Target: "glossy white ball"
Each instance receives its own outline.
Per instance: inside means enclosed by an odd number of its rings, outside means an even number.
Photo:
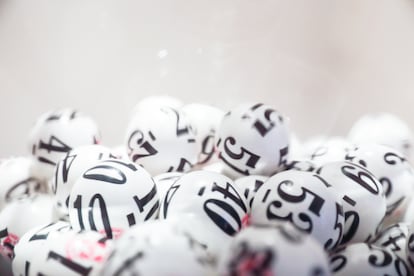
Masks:
[[[212,267],[209,261],[209,257],[204,247],[192,238],[190,234],[180,231],[175,224],[167,220],[148,222],[142,225],[131,228],[118,240],[111,255],[106,264],[103,271],[103,276],[122,275],[151,275],[155,276],[174,275],[190,276],[195,275],[211,275]]]
[[[129,158],[135,163],[142,166],[154,176],[161,173],[174,171],[183,172],[189,171],[197,162],[197,157],[198,153],[196,137],[193,129],[190,123],[184,114],[172,108],[166,107],[147,109],[138,111],[132,119],[129,124],[126,135],[126,145]]]
[[[225,173],[231,177],[235,178],[252,174],[256,174],[269,176],[283,169],[287,161],[289,149],[289,135],[287,118],[285,117],[270,106],[262,104],[242,104],[231,110],[225,115],[222,121],[217,134],[217,149],[220,159],[224,163]]]
[[[344,217],[341,200],[331,186],[323,179],[319,176],[311,172],[293,171],[284,171],[270,177],[257,191],[252,203],[250,221],[252,225],[277,225],[289,222],[302,231],[309,233],[327,249],[331,250],[339,244],[342,238],[344,225]]]
[[[198,166],[203,166],[209,163],[216,162],[217,158],[215,147],[215,138],[216,134],[224,115],[224,111],[218,108],[211,105],[198,103],[193,103],[182,106],[181,111],[186,114],[188,119],[195,128],[197,144],[198,144]]]
[[[79,146],[95,144],[99,143],[100,139],[100,134],[97,125],[94,120],[90,117],[73,109],[67,108],[45,113],[41,115],[32,129],[29,140],[32,155],[36,161],[34,169],[35,175],[42,179],[48,180],[53,177],[54,168],[60,159],[69,151]]]
[[[160,212],[161,219],[175,219],[179,220],[183,227],[192,234],[195,239],[209,247],[209,250],[215,253],[220,251],[222,245],[228,242],[236,233],[240,231],[247,221],[247,203],[240,190],[236,187],[231,179],[223,175],[217,173],[205,171],[195,171],[186,174],[179,178],[169,189],[161,205]]]
[[[15,256],[12,262],[12,267],[14,275],[28,275],[29,273],[31,264],[33,264],[33,260],[37,254],[41,251],[44,246],[45,241],[51,236],[52,236],[57,232],[71,231],[71,227],[69,223],[63,221],[59,221],[36,227],[30,230],[23,235],[15,246],[14,249]]]
[[[414,135],[407,123],[397,116],[393,114],[384,112],[382,113],[366,114],[358,119],[353,125],[349,132],[348,136],[351,141],[356,144],[367,143],[376,143],[389,146],[402,153],[406,158],[411,159],[413,153],[412,149],[414,145]]]
[[[72,227],[76,230],[91,230],[98,231],[105,234],[109,238],[117,238],[126,229],[136,224],[139,224],[147,220],[153,219],[158,215],[159,201],[158,194],[154,181],[147,171],[141,167],[133,164],[118,160],[113,159],[98,162],[83,173],[83,174],[75,183],[70,194],[69,203],[69,217]]]
[[[33,159],[26,157],[13,157],[0,160],[0,210],[2,210],[6,204],[14,200],[24,198],[46,189],[41,181],[33,176],[32,173]]]
[[[280,276],[301,275],[322,275],[326,276],[330,275],[328,257],[323,248],[319,243],[310,236],[300,232],[289,225],[281,225],[278,227],[258,227],[254,226],[244,229],[239,233],[235,237],[224,251],[223,256],[219,261],[218,268],[218,275],[222,276],[239,275],[276,275]]]
[[[381,183],[368,170],[353,163],[344,161],[342,162],[335,162],[329,163],[318,169],[318,174],[329,183],[342,201],[345,219],[344,236],[343,234],[342,244],[361,242],[367,242],[373,239],[379,231],[386,212],[386,198]]]
[[[414,192],[414,169],[399,152],[390,147],[378,144],[361,144],[358,145],[347,153],[345,159],[364,167],[372,173],[379,181],[382,185],[386,198],[387,204],[386,219],[385,223],[388,225],[399,222],[404,214],[406,210],[408,203]]]

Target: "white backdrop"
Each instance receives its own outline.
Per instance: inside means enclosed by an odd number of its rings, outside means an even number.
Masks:
[[[414,92],[414,0],[288,0],[199,0],[154,0],[150,1],[124,0],[0,0],[0,125],[2,132],[0,143],[0,157],[28,153],[27,138],[31,127],[38,116],[45,111],[61,107],[74,107],[93,116],[100,126],[105,144],[112,146],[122,142],[130,110],[139,100],[148,95],[165,94],[178,97],[187,103],[196,101],[210,103],[226,109],[242,101],[260,101],[270,104],[291,118],[291,127],[302,139],[317,134],[345,134],[356,119],[366,112],[389,111],[400,116],[414,127],[413,108]]]

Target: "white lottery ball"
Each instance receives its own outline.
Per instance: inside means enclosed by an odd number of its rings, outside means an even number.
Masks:
[[[287,119],[270,106],[262,104],[243,104],[233,109],[225,115],[219,128],[217,135],[217,148],[220,160],[225,164],[225,172],[231,177],[235,178],[252,174],[266,175],[269,176],[283,169],[288,157],[289,145],[289,133],[287,123]]]
[[[255,195],[259,188],[263,185],[265,181],[267,181],[269,177],[265,176],[257,175],[251,175],[247,176],[241,177],[235,180],[234,181],[235,186],[242,192],[248,204],[249,210],[248,212],[250,213],[250,211],[253,199]]]
[[[160,212],[160,218],[165,219],[176,219],[183,222],[184,228],[188,226],[194,229],[199,228],[199,230],[191,232],[198,241],[208,246],[210,251],[214,253],[221,249],[221,245],[229,241],[231,237],[241,230],[243,226],[247,221],[247,203],[241,191],[236,187],[231,179],[223,175],[217,173],[205,171],[194,171],[184,175],[173,184],[167,192],[161,205]]]
[[[245,229],[238,233],[232,241],[229,247],[225,249],[224,256],[220,260],[218,267],[218,275],[222,276],[239,275],[276,275],[280,276],[301,275],[315,275],[326,276],[330,275],[328,257],[320,244],[310,236],[299,232],[288,225],[282,225],[279,227],[260,227],[252,226]]]
[[[196,136],[190,123],[184,114],[174,109],[167,107],[152,109],[147,109],[136,113],[134,118],[130,122],[127,130],[126,139],[126,143],[128,155],[133,162],[144,167],[149,172],[153,175],[174,171],[183,172],[189,171],[196,163],[198,154],[197,149]]]
[[[257,191],[252,204],[250,222],[254,225],[276,225],[291,222],[294,226],[300,230],[308,233],[321,243],[321,245],[330,250],[336,247],[342,239],[344,223],[344,216],[340,199],[330,185],[319,176],[311,172],[293,171],[283,171],[269,178]]]
[[[314,150],[308,157],[310,161],[318,167],[322,166],[327,163],[332,162],[339,161],[343,161],[345,156],[348,151],[354,147],[352,143],[342,137],[330,137],[325,141],[314,149]]]
[[[386,210],[386,198],[381,183],[369,171],[364,168],[352,163],[343,161],[344,162],[337,162],[329,163],[323,166],[318,170],[318,174],[330,184],[342,201],[345,219],[344,236],[343,234],[342,244],[368,241],[372,239],[376,236],[377,232],[381,226]]]
[[[407,253],[406,249],[410,230],[409,224],[405,223],[398,223],[389,226],[380,232],[372,243],[376,245],[387,249],[391,251],[405,261],[407,261]]]
[[[13,247],[26,232],[35,227],[44,224],[50,223],[54,220],[53,203],[53,198],[48,195],[38,194],[28,198],[14,201],[7,205],[0,213],[0,253],[13,258]]]
[[[167,220],[163,221],[152,221],[130,229],[117,241],[113,251],[104,268],[103,273],[104,276],[121,275],[151,275],[155,276],[174,275],[190,276],[195,275],[211,275],[211,265],[205,248],[191,237],[188,233],[183,233],[172,223]]]
[[[43,242],[44,243],[34,258],[28,270],[28,276],[43,275],[54,275],[77,276],[81,275],[94,276],[102,275],[102,269],[112,249],[113,243],[103,235],[94,231],[87,231],[79,232],[73,231],[56,232]]]
[[[410,159],[412,154],[412,148],[414,145],[414,136],[412,131],[408,125],[405,122],[395,115],[388,113],[379,113],[375,114],[367,114],[358,119],[353,125],[348,135],[349,139],[355,144],[368,143],[376,143],[389,146],[402,153],[405,157]]]
[[[158,215],[159,201],[158,194],[154,181],[147,171],[141,167],[133,164],[118,160],[102,160],[84,172],[82,176],[76,181],[72,189],[69,200],[69,217],[72,227],[76,230],[94,230],[106,234],[108,238],[116,238],[126,229],[136,224],[139,224],[147,220],[153,219]]]
[[[112,157],[111,151],[109,148],[99,145],[88,145],[75,148],[69,152],[57,163],[51,189],[54,192],[58,211],[63,216],[67,216],[68,212],[69,196],[74,184],[81,175],[88,169],[100,160],[108,159]]]
[[[224,111],[216,107],[210,105],[197,103],[194,103],[183,106],[181,110],[185,113],[193,126],[195,127],[198,147],[198,165],[202,166],[209,163],[217,161],[217,156],[215,153],[215,136],[222,120],[224,115]]]
[[[42,184],[40,180],[33,177],[32,173],[33,159],[26,157],[11,157],[0,161],[0,211],[8,203],[14,200],[27,197],[33,194],[42,190]]]
[[[39,226],[32,229],[25,233],[19,240],[14,249],[15,256],[13,260],[12,265],[14,275],[27,275],[26,270],[32,264],[35,257],[39,252],[44,245],[45,241],[52,235],[56,232],[67,231],[71,230],[70,224],[67,222],[59,221],[48,224]]]
[[[48,112],[41,115],[32,129],[29,140],[31,148],[32,155],[36,161],[35,173],[40,178],[49,179],[53,176],[54,168],[58,161],[69,151],[79,146],[95,144],[99,143],[100,135],[97,125],[94,120],[90,117],[73,109],[68,108],[55,111]]]
[[[391,275],[406,276],[410,275],[406,263],[390,250],[373,245],[362,243],[355,243],[339,249],[330,256],[330,265],[334,276],[364,275],[365,276]]]
[[[357,164],[364,167],[372,173],[379,181],[383,187],[387,202],[387,209],[386,213],[388,224],[400,221],[406,210],[408,203],[414,192],[414,171],[412,167],[401,154],[392,148],[387,146],[376,144],[361,144],[346,153],[346,160]]]

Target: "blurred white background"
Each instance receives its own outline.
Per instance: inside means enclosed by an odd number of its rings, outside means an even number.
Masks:
[[[129,112],[139,100],[149,95],[166,94],[180,98],[186,103],[195,102],[211,103],[225,109],[244,101],[260,101],[270,104],[291,118],[291,128],[302,139],[319,134],[346,134],[354,121],[364,113],[380,111],[393,112],[414,127],[414,0],[408,0],[230,0],[193,1],[189,0],[159,0],[147,1],[125,0],[0,0],[0,125],[2,132],[0,143],[0,156],[28,154],[27,140],[30,129],[38,116],[45,111],[61,107],[74,107],[92,116],[100,126],[104,143],[110,146],[122,143]]]

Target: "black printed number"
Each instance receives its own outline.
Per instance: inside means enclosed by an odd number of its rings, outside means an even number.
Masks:
[[[236,171],[244,175],[250,175],[249,168],[254,169],[260,158],[261,157],[248,150],[243,147],[239,147],[239,151],[238,152],[231,149],[231,147],[235,146],[236,142],[235,138],[230,136],[225,139],[223,147],[224,147],[224,151],[225,155],[220,151],[219,158],[229,166]],[[233,163],[232,160],[243,160],[243,164],[248,168],[245,169],[241,168]]]
[[[320,216],[320,212],[325,202],[325,200],[313,192],[307,189],[308,188],[301,187],[302,193],[299,195],[293,195],[286,192],[282,187],[288,186],[292,186],[293,182],[289,180],[283,180],[278,186],[277,190],[278,194],[282,200],[291,203],[300,203],[306,200],[307,195],[313,196],[308,208],[309,212],[319,217]],[[271,202],[268,206],[266,214],[269,220],[276,219],[285,220],[289,221],[294,224],[298,228],[308,232],[311,232],[313,228],[312,218],[307,214],[301,211],[297,216],[301,223],[299,224],[295,218],[294,213],[290,212],[285,216],[278,215],[278,210],[283,206],[283,202],[279,200],[276,200]],[[307,224],[307,227],[302,226],[304,222]]]

